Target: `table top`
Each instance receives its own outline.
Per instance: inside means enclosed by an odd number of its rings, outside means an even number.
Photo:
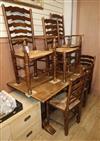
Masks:
[[[39,84],[34,87],[33,87],[35,83],[35,81],[32,85],[32,93],[31,97],[37,100],[39,100],[39,101],[44,103],[45,102],[54,96],[69,85],[69,79],[78,77],[80,73],[78,73],[74,74],[76,73],[73,74],[67,78],[67,80],[64,84],[64,81],[63,83],[61,79],[58,80],[61,80],[56,82],[56,84],[54,81],[50,81],[53,79],[49,79],[43,82],[41,83],[43,84]],[[25,82],[18,84],[15,82],[9,82],[8,85],[13,88],[23,93],[27,96],[29,96],[27,92],[27,86]]]
[[[68,82],[64,83],[61,81],[53,84],[51,81],[52,80],[49,80],[45,82],[41,84],[40,84],[37,86],[32,88],[32,95],[30,95],[32,96],[28,95],[27,88],[27,86],[25,82],[23,82],[19,84],[17,84],[17,83],[13,81],[14,82],[9,82],[8,85],[16,90],[20,91],[21,92],[27,96],[27,97],[32,97],[33,98],[40,101],[40,102],[44,102],[48,100],[62,90],[67,86],[68,86]]]
[[[61,81],[60,81],[56,83],[52,83],[51,81],[47,81],[47,82],[42,84],[37,87],[34,88],[32,92],[32,97],[42,102],[44,102],[48,100],[54,96],[59,92],[64,89],[64,88],[68,86],[69,83],[68,82],[64,83]]]
[[[36,99],[37,100],[42,101],[40,102],[45,102],[60,92],[60,91],[69,86],[70,82],[69,84],[70,80],[69,82],[70,79],[74,79],[78,78],[81,74],[80,72],[77,72],[73,74],[68,77],[66,82],[65,83],[63,82],[59,79],[55,82],[54,80],[50,81],[50,80],[45,82],[45,83],[42,84],[36,87],[35,86],[32,92],[32,97]]]

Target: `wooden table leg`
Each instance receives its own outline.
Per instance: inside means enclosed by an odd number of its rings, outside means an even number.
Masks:
[[[50,134],[53,135],[56,131],[50,124],[47,118],[46,107],[46,103],[41,103],[41,116],[42,124],[42,128]]]

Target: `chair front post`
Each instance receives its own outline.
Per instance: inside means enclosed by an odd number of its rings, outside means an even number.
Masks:
[[[24,55],[24,59],[25,69],[25,75],[26,73],[25,78],[26,76],[25,80],[26,78],[26,83],[28,91],[28,94],[31,95],[32,93],[31,82],[30,71],[29,64],[29,60],[28,53],[26,48],[27,46],[26,45],[26,41],[23,42]]]

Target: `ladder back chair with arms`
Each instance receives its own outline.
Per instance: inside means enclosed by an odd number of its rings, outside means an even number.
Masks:
[[[58,28],[59,32],[58,30],[59,34],[60,44],[65,47],[79,47],[79,49],[77,53],[76,51],[76,55],[69,55],[69,59],[68,57],[69,60],[69,63],[74,62],[72,61],[76,62],[80,60],[78,59],[81,53],[82,41],[82,35],[65,35],[65,31],[64,26],[65,28],[64,21],[64,16],[62,15],[51,13],[50,12],[50,16],[53,20],[54,19],[58,21]]]
[[[34,37],[33,19],[32,18],[32,10],[27,10],[23,8],[10,6],[6,7],[3,4],[2,6],[3,12],[6,26],[7,30],[10,47],[11,54],[13,63],[16,80],[17,83],[21,83],[20,82],[22,75],[19,74],[21,74],[21,70],[23,70],[25,71],[24,76],[25,77],[24,79],[27,84],[28,88],[28,92],[30,93],[31,89],[31,80],[32,76],[37,77],[37,60],[40,56],[41,58],[47,55],[49,54],[46,52],[44,52],[44,53],[38,50],[36,50],[36,47]],[[21,61],[23,63],[18,63]],[[33,70],[32,68],[33,66]]]
[[[87,55],[81,55],[80,59],[80,63],[82,66],[86,74],[85,80],[84,93],[83,102],[83,106],[85,106],[86,105],[87,97],[91,90],[91,86],[93,75],[93,73],[95,62],[96,57],[95,56]]]
[[[81,122],[80,121],[81,113],[81,104],[83,91],[84,79],[84,74],[81,74],[81,75],[77,77],[75,75],[71,80],[70,78],[69,83],[68,92],[66,92],[60,93],[47,102],[47,115],[48,123],[50,119],[51,119],[53,118],[49,116],[51,115],[50,109],[50,105],[56,109],[61,111],[63,112],[64,120],[64,129],[65,135],[68,135],[68,131],[69,119],[69,115],[71,111],[75,110],[74,113],[75,114],[77,123]]]
[[[50,49],[50,46],[51,48],[53,42],[52,37],[54,37],[55,35],[56,39],[55,43],[56,45],[56,51],[57,67],[57,72],[59,72],[63,74],[63,80],[65,83],[66,79],[66,73],[68,69],[67,67],[68,63],[67,59],[66,59],[68,54],[70,54],[70,52],[73,52],[77,50],[77,48],[72,49],[70,48],[71,49],[67,48],[62,48],[60,41],[59,30],[58,23],[57,25],[58,21],[57,20],[49,18],[48,19],[42,18],[43,29],[44,33],[45,41],[45,45],[47,48],[45,49]]]

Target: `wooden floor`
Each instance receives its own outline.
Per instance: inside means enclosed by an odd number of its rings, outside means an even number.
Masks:
[[[69,130],[69,134],[70,135],[66,136],[64,134],[63,126],[60,125],[52,121],[51,122],[51,123],[56,130],[56,133],[53,135],[49,135],[48,133],[41,129],[38,130],[38,134],[36,136],[33,140],[34,141],[100,141],[100,96],[96,96],[92,94],[93,95],[89,95],[88,102],[85,108],[82,109],[82,116],[81,121],[78,125],[74,120],[72,123],[70,126],[71,126]],[[60,118],[61,121],[61,116],[56,116]]]

